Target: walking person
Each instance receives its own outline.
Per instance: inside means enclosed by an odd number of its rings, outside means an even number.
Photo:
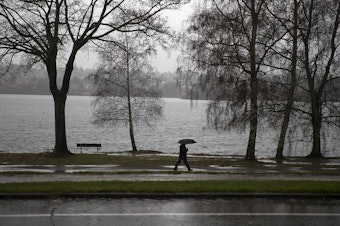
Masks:
[[[178,166],[182,160],[188,169],[188,171],[192,171],[192,170],[189,165],[187,159],[187,153],[188,149],[185,146],[185,144],[181,144],[180,147],[179,157],[174,169],[176,171]]]

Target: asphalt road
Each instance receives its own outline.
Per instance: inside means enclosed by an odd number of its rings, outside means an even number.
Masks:
[[[262,225],[306,225],[310,226],[317,225],[339,225],[340,219],[340,200],[332,198],[281,198],[277,197],[267,198],[231,197],[229,198],[199,199],[178,199],[174,198],[160,199],[146,199],[128,198],[110,199],[106,198],[94,199],[42,199],[22,200],[18,199],[4,200],[0,200],[0,225],[18,225],[22,226],[29,225],[41,226],[74,225],[78,226],[91,225],[99,226],[104,225],[145,225],[149,226],[186,225]]]

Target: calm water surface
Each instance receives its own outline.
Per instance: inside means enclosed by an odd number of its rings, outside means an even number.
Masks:
[[[135,136],[138,149],[147,150],[158,150],[168,154],[174,154],[178,152],[178,140],[184,138],[194,138],[199,143],[188,146],[190,153],[228,155],[245,155],[248,133],[240,133],[233,131],[222,133],[205,129],[206,125],[206,116],[205,112],[207,101],[195,101],[191,109],[189,100],[164,98],[164,108],[163,119],[158,122],[154,128],[136,127]],[[0,95],[0,151],[21,152],[41,152],[52,149],[54,145],[54,113],[53,100],[51,96],[27,95]],[[131,150],[128,129],[123,127],[99,127],[91,124],[92,111],[91,104],[91,97],[83,96],[69,96],[67,100],[66,113],[68,146],[72,152],[79,152],[76,147],[76,143],[102,143],[102,151],[109,152],[115,152]],[[278,132],[267,128],[265,132],[259,132],[256,149],[258,157],[274,157]],[[293,155],[307,155],[310,150],[310,142],[302,142],[287,154]],[[327,142],[327,152],[333,156],[340,151],[336,141]]]

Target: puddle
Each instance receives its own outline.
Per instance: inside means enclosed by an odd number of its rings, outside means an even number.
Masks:
[[[30,172],[51,173],[68,173],[87,172],[109,172],[115,170],[120,165],[65,165],[0,165],[0,172]]]
[[[223,166],[215,165],[211,165],[208,167],[213,168],[219,170],[223,170],[234,171],[243,169],[245,168],[230,166]]]

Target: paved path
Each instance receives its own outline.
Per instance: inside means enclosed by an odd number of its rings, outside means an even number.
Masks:
[[[1,165],[0,172],[3,172],[0,176],[0,183],[21,182],[63,181],[109,181],[113,180],[126,181],[158,181],[181,180],[186,180],[190,181],[197,180],[306,180],[329,181],[340,181],[340,174],[338,169],[320,169],[316,172],[307,170],[303,171],[287,170],[282,171],[264,167],[254,168],[223,169],[210,167],[211,168],[195,168],[193,172],[187,172],[182,166],[177,173],[173,173],[172,166],[148,167],[127,167],[116,165],[69,165],[65,166],[43,165],[38,166],[20,165]],[[5,172],[37,172],[40,174],[6,174]]]

